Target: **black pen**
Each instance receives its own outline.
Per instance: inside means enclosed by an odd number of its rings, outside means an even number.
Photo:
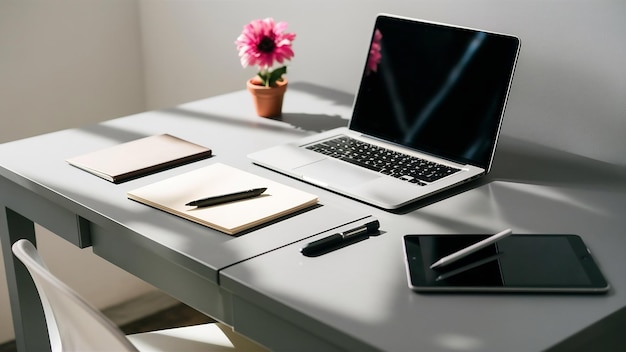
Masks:
[[[347,231],[337,233],[327,237],[309,243],[301,249],[301,253],[305,255],[311,255],[315,253],[319,253],[325,250],[339,245],[345,241],[352,239],[365,234],[371,233],[379,228],[379,220],[375,220],[368,223]]]
[[[204,207],[226,203],[238,200],[246,199],[256,197],[260,195],[268,189],[266,188],[257,188],[253,189],[227,194],[209,197],[192,201],[185,205],[190,206]]]

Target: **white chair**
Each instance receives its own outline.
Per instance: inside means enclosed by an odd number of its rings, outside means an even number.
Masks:
[[[126,336],[119,328],[99,311],[87,302],[50,272],[32,243],[24,238],[14,243],[12,250],[16,257],[25,265],[33,279],[41,300],[48,329],[52,351],[203,351],[267,351],[263,347],[234,332],[230,327],[219,323],[212,323],[180,328],[175,328]]]

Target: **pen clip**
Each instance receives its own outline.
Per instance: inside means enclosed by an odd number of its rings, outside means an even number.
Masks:
[[[374,220],[370,222],[369,222],[362,226],[349,230],[342,232],[339,233],[342,237],[345,240],[350,238],[351,237],[358,236],[361,234],[366,234],[371,233],[378,229],[380,225],[378,220]]]

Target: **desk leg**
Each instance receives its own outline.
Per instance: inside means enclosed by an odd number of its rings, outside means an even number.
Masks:
[[[35,236],[34,223],[28,219],[6,207],[5,214],[0,214],[0,236],[9,291],[10,301],[18,351],[51,351],[42,305],[35,286],[27,270],[20,261],[13,256],[11,248],[12,244],[23,237],[36,244]]]

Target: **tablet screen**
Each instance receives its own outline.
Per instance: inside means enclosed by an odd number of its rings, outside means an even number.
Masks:
[[[441,258],[488,237],[487,235],[405,235],[404,240],[405,255],[409,286],[418,291],[500,291],[523,292],[606,292],[609,287],[587,248],[579,236],[573,235],[536,235],[512,235],[460,260],[440,268],[430,269],[430,265]]]

